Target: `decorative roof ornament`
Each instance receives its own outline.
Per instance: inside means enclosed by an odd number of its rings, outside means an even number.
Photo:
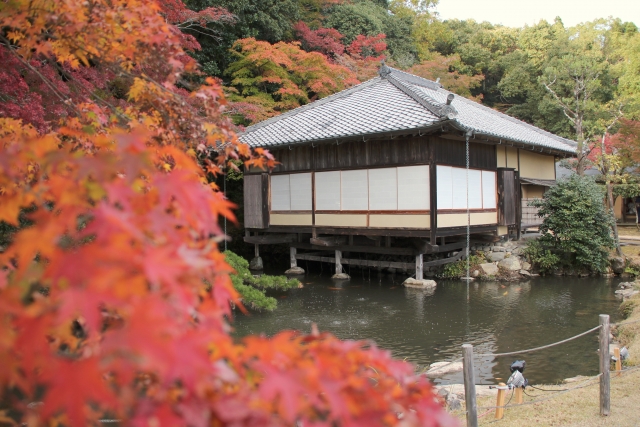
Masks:
[[[388,67],[383,59],[382,61],[381,59],[381,65],[378,73],[381,78],[386,78],[387,75],[391,74],[391,69]]]
[[[456,118],[459,112],[451,104],[455,97],[454,93],[450,93],[447,97],[446,104],[441,107],[439,111],[439,117],[446,118],[450,120]]]

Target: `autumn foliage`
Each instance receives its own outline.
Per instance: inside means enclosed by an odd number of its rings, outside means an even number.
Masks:
[[[231,206],[206,178],[237,158],[252,166],[271,167],[275,163],[270,154],[239,143],[225,114],[226,103],[220,83],[209,78],[202,87],[190,87],[184,75],[197,73],[198,67],[183,51],[194,47],[175,29],[184,19],[174,19],[155,3],[139,0],[93,0],[82,2],[14,0],[0,4],[2,70],[0,80],[0,221],[18,227],[0,258],[0,422],[9,424],[85,426],[107,417],[128,425],[251,426],[282,425],[326,426],[451,425],[426,379],[414,375],[412,365],[397,361],[371,343],[342,341],[317,331],[307,336],[286,331],[272,338],[250,337],[238,343],[229,334],[230,302],[238,300],[227,273],[231,271],[217,245],[224,237],[217,223],[221,216],[232,218]],[[283,84],[282,96],[298,97],[302,83],[319,95],[335,81],[308,78],[296,87]],[[281,67],[296,67],[296,60],[314,61],[313,54],[285,51],[274,61]]]
[[[237,103],[233,105],[239,112],[252,121],[261,120],[281,113],[334,93],[358,83],[355,74],[346,67],[330,62],[326,56],[318,52],[307,52],[300,48],[300,44],[281,42],[274,44],[249,38],[238,40],[234,46],[235,62],[228,68],[227,73],[231,79],[231,84],[236,90],[230,97]],[[251,106],[258,106],[259,110],[242,108],[244,105],[238,103],[245,103]]]

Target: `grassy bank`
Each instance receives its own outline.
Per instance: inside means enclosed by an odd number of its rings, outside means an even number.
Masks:
[[[479,425],[529,426],[578,426],[582,427],[601,426],[640,426],[640,369],[633,369],[617,377],[615,373],[611,373],[611,414],[607,417],[601,417],[599,413],[599,381],[597,377],[567,384],[536,386],[543,389],[557,391],[543,391],[527,388],[526,392],[533,397],[524,395],[524,405],[510,407],[505,410],[504,418],[496,422],[494,410],[478,409]],[[630,357],[625,366],[630,367],[640,366],[640,322],[622,327],[616,333],[616,340],[629,349]],[[640,294],[627,301],[621,307],[628,316],[624,321],[640,321]],[[478,397],[478,408],[496,406],[496,397]],[[465,414],[463,409],[452,413],[460,418],[461,424],[465,424]],[[508,392],[506,399],[508,402],[512,392]],[[527,404],[534,401],[539,402]]]

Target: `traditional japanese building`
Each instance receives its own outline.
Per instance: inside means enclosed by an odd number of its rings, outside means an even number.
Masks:
[[[244,180],[244,213],[247,243],[259,244],[290,243],[292,268],[298,259],[335,262],[337,273],[341,272],[341,264],[416,269],[416,278],[422,278],[422,268],[446,263],[463,257],[468,227],[473,239],[519,234],[523,223],[528,225],[538,218],[523,211],[523,202],[542,195],[546,187],[555,183],[555,159],[574,156],[576,143],[557,136],[475,102],[453,94],[439,84],[383,65],[377,78],[247,128],[239,138],[250,146],[268,148],[280,163],[273,171],[246,170]],[[390,255],[407,258],[411,262],[342,258],[343,252]],[[460,250],[457,257],[443,258],[440,254]]]

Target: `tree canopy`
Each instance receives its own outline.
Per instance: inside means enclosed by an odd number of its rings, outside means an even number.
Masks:
[[[82,2],[52,0],[37,2],[10,1],[0,4],[0,55],[4,67],[0,71],[0,217],[3,247],[0,255],[0,419],[11,424],[83,426],[114,418],[131,425],[255,426],[292,425],[452,425],[425,378],[416,376],[412,365],[396,360],[372,343],[342,341],[314,329],[310,335],[285,331],[271,338],[252,336],[238,342],[230,334],[230,304],[242,307],[229,275],[231,268],[217,246],[225,237],[218,223],[221,217],[233,220],[232,207],[210,178],[240,161],[251,167],[273,167],[276,161],[266,150],[252,150],[237,141],[221,82],[206,75],[186,52],[198,49],[198,40],[189,36],[196,28],[227,24],[231,16],[221,9],[187,10],[177,1],[159,3],[135,0],[93,0]],[[308,88],[317,94],[325,90],[322,77]],[[302,59],[321,56],[299,51]]]

